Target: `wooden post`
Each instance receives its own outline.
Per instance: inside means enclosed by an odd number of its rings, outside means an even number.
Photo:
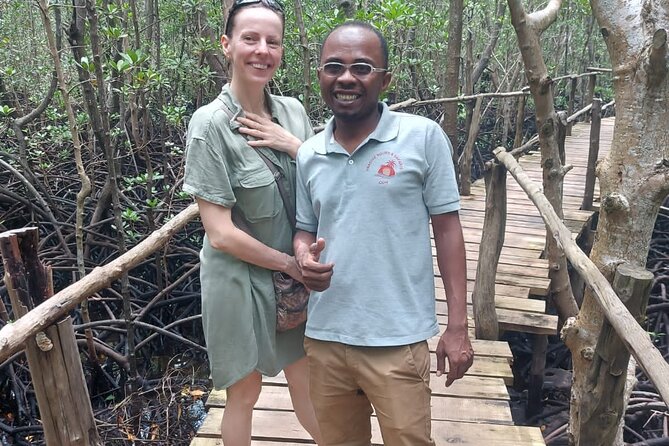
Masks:
[[[585,185],[584,190],[584,194],[581,209],[586,210],[592,210],[592,206],[594,197],[594,191],[596,175],[596,163],[598,158],[601,124],[601,98],[594,98],[592,104],[591,113],[592,117],[590,133],[589,151]]]
[[[594,92],[596,84],[596,79],[597,75],[593,73],[592,75],[588,76],[588,81],[586,97],[585,96],[584,104],[588,104],[593,102],[594,96]],[[585,121],[589,123],[589,118],[587,114],[586,117]]]
[[[557,118],[556,122],[557,126],[557,141],[561,164],[565,166],[566,162],[565,144],[567,133],[567,129],[568,125],[567,120],[568,116],[566,112],[562,111],[557,112]]]
[[[541,412],[542,408],[542,402],[544,378],[548,339],[546,335],[533,334],[532,359],[528,387],[527,416],[533,416]]]
[[[517,110],[515,131],[513,149],[517,148],[522,145],[523,135],[523,129],[526,99],[525,95],[521,95],[518,99],[517,106]]]
[[[599,214],[594,213],[585,224],[576,239],[577,244],[586,255],[590,254],[595,238]],[[579,272],[572,268],[570,271],[570,279],[573,293],[579,309],[583,303],[586,284],[585,279]]]
[[[102,446],[96,427],[89,396],[83,372],[71,319],[67,317],[25,341],[25,348],[43,426],[45,440],[48,445],[69,446]],[[19,319],[46,299],[53,295],[53,287],[51,279],[51,269],[40,262],[37,250],[39,235],[37,228],[27,228],[0,233],[0,245],[5,273],[5,281],[12,304],[15,319]]]
[[[506,168],[501,165],[496,165],[484,172],[486,187],[486,200],[484,222],[479,250],[479,260],[477,266],[475,285],[472,296],[476,338],[478,339],[497,340],[499,336],[499,326],[495,306],[495,287],[497,267],[505,236],[506,214]]]
[[[582,412],[579,439],[579,445],[596,446],[604,446],[613,444],[618,429],[609,427],[617,423],[603,423],[608,429],[602,425],[602,420],[612,419],[619,420],[623,413],[623,394],[627,377],[627,371],[630,354],[626,347],[606,318],[602,325],[602,330],[596,346],[592,364],[587,379],[593,383],[589,386],[595,391],[583,396]],[[634,318],[640,322],[645,313],[654,274],[637,265],[621,264],[616,271],[612,286],[614,290]]]
[[[574,112],[574,108],[576,91],[578,78],[573,76],[570,81],[570,90],[568,103],[568,107],[567,116],[571,116]],[[569,122],[567,125],[566,135],[571,136],[572,127],[573,123]]]
[[[477,97],[472,116],[471,123],[469,128],[468,137],[464,150],[459,160],[461,180],[461,193],[464,197],[470,195],[471,189],[471,167],[475,143],[479,132],[481,115],[480,111],[481,109],[482,97]]]

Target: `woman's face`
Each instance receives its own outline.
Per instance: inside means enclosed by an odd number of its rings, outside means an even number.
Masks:
[[[283,24],[279,15],[272,10],[264,7],[244,7],[237,12],[234,18],[234,22],[230,36],[224,35],[221,39],[224,53],[230,60],[233,72],[233,77],[237,82],[267,84],[281,63],[283,48],[282,44],[283,32]]]

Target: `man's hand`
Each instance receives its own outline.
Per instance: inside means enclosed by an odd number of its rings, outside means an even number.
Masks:
[[[474,354],[466,327],[452,330],[449,326],[444,333],[440,337],[436,351],[437,361],[437,376],[441,376],[445,371],[445,359],[448,358],[449,366],[445,387],[450,386],[454,381],[463,377],[465,373],[471,366],[473,362]]]
[[[296,253],[296,259],[302,273],[303,283],[309,288],[316,291],[322,291],[326,289],[330,286],[330,281],[333,273],[334,263],[320,263],[320,254],[325,248],[325,241],[322,237],[305,247],[307,249],[299,249]]]

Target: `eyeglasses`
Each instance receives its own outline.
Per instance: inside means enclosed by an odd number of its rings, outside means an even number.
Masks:
[[[225,31],[226,35],[229,35],[230,27],[232,19],[238,10],[243,7],[256,4],[260,4],[278,12],[283,16],[284,14],[284,8],[282,3],[278,0],[235,0],[233,4],[228,12],[228,16],[226,22]]]
[[[341,76],[348,69],[354,77],[364,77],[369,75],[374,72],[387,72],[389,69],[375,67],[370,64],[362,62],[359,62],[351,64],[345,64],[337,62],[328,62],[319,67],[318,70],[329,76]]]

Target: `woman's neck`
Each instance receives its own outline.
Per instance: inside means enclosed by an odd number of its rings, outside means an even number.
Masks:
[[[230,86],[232,92],[245,112],[249,112],[264,116],[269,113],[264,91],[264,86],[259,88],[257,85],[247,85],[235,81],[234,77]]]

